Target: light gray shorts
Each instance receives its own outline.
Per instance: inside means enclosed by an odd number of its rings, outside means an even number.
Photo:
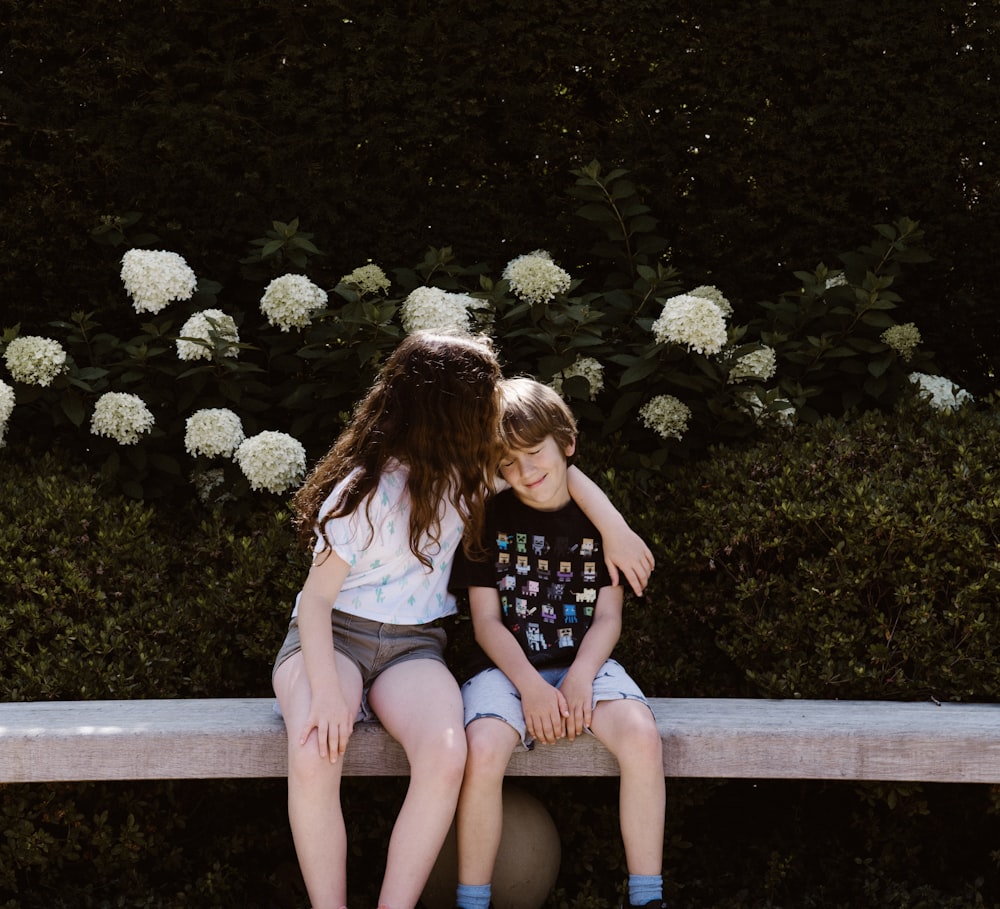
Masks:
[[[391,666],[414,659],[433,659],[445,665],[444,650],[447,639],[447,633],[442,619],[419,625],[392,624],[378,622],[333,610],[331,617],[331,628],[335,650],[348,658],[358,667],[363,682],[364,692],[358,720],[369,720],[373,718],[367,699],[368,690],[378,675]],[[274,662],[272,674],[290,657],[302,650],[297,617],[292,617],[286,636]]]
[[[461,686],[466,726],[476,719],[487,717],[503,720],[518,732],[523,746],[529,750],[533,748],[534,740],[527,735],[521,697],[516,687],[500,669],[494,667],[480,672]],[[592,707],[603,701],[628,699],[636,700],[648,705],[648,701],[639,687],[622,666],[616,660],[608,659],[601,668],[594,679]],[[539,670],[540,675],[551,685],[559,688],[567,673],[569,667],[559,667]]]

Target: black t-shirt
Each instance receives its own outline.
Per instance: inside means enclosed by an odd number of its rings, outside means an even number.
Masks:
[[[482,561],[468,560],[460,548],[453,562],[450,587],[457,592],[473,587],[495,587],[499,591],[503,621],[536,668],[567,666],[572,663],[582,639],[592,621],[599,589],[610,585],[610,577],[603,558],[601,538],[593,524],[573,501],[558,511],[539,511],[521,503],[509,488],[492,498],[488,504],[483,545],[488,557]],[[467,677],[494,664],[481,650],[468,660]]]

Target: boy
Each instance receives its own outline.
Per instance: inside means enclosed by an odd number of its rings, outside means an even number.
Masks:
[[[554,389],[527,378],[501,382],[503,459],[498,470],[509,487],[488,503],[484,561],[470,561],[459,554],[453,564],[451,587],[457,590],[467,589],[476,641],[481,650],[471,676],[462,687],[468,748],[466,770],[457,812],[458,856],[457,906],[461,909],[489,909],[493,870],[502,831],[502,789],[506,764],[519,741],[529,749],[535,740],[550,744],[591,731],[611,752],[620,764],[620,823],[629,874],[629,906],[661,907],[665,792],[661,739],[641,689],[610,656],[621,631],[623,588],[610,584],[598,532],[569,497],[566,476],[578,433],[572,412]]]

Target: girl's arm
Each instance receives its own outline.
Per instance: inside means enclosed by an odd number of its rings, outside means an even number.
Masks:
[[[331,629],[331,610],[349,571],[349,565],[331,550],[326,550],[315,557],[302,589],[297,612],[303,659],[311,693],[309,714],[298,741],[303,747],[315,729],[320,756],[329,758],[332,764],[345,752],[356,718],[356,711],[352,711],[343,696],[338,673]]]
[[[600,487],[575,466],[571,466],[568,471],[568,482],[570,495],[600,532],[604,547],[604,557],[610,573],[612,586],[619,585],[619,570],[637,596],[641,597],[655,564],[653,554],[639,535],[634,532]]]

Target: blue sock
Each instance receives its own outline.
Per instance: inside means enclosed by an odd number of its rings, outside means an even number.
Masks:
[[[491,898],[491,885],[464,885],[459,882],[456,893],[456,905],[462,909],[488,909]]]
[[[628,879],[629,897],[630,906],[643,906],[651,902],[662,902],[662,875],[638,875],[630,874]]]

